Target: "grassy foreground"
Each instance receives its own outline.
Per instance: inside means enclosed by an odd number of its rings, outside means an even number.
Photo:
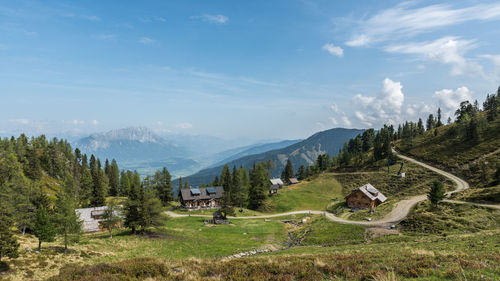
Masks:
[[[253,257],[234,259],[191,259],[179,261],[169,261],[157,258],[128,260],[117,263],[103,264],[87,267],[66,266],[59,275],[50,280],[206,280],[417,280],[498,280],[500,276],[500,250],[497,239],[500,232],[496,230],[479,233],[475,235],[454,235],[445,237],[429,236],[418,238],[411,238],[395,236],[376,239],[372,244],[365,244],[334,247],[297,247],[289,250]]]

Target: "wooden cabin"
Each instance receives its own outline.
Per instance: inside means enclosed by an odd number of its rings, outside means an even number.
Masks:
[[[386,201],[387,197],[380,192],[374,187],[369,183],[362,186],[352,190],[352,191],[349,195],[345,197],[346,203],[349,208],[360,209],[375,207]]]
[[[184,208],[189,209],[214,208],[219,207],[220,201],[223,195],[224,191],[222,186],[218,186],[216,187],[206,187],[183,189],[180,190],[181,204]]]
[[[298,179],[296,178],[289,178],[288,180],[290,185],[296,184],[299,183]]]

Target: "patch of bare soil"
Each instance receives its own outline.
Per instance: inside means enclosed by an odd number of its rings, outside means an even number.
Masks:
[[[375,238],[384,236],[389,235],[401,235],[400,231],[396,229],[390,229],[377,227],[373,227],[371,228],[366,228],[365,235],[365,240],[369,241]]]

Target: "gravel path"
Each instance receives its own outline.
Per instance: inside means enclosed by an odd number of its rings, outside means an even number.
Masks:
[[[412,207],[418,203],[427,199],[427,194],[416,196],[397,202],[391,212],[381,219],[372,221],[354,221],[342,219],[333,215],[333,214],[323,211],[308,210],[287,212],[283,213],[257,216],[233,217],[228,217],[232,219],[252,219],[271,218],[291,215],[306,214],[318,214],[323,215],[330,220],[341,223],[361,225],[371,227],[387,227],[398,223],[402,220],[407,217]],[[454,193],[462,191],[469,188],[469,184],[465,181],[454,175],[406,156],[402,155],[395,151],[393,151],[397,156],[403,159],[414,163],[424,167],[444,176],[450,179],[456,183],[457,187],[455,190],[446,193],[448,196]],[[496,209],[500,209],[500,205],[493,205],[468,202],[453,200],[443,200],[446,202],[451,203],[472,205]],[[212,217],[209,215],[199,215],[179,214],[168,211],[168,215],[175,218],[192,216],[193,217]]]

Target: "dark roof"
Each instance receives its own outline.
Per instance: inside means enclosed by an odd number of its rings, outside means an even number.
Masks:
[[[202,200],[211,199],[218,199],[222,198],[223,192],[223,188],[222,186],[219,186],[215,187],[204,187],[189,189],[182,189],[180,190],[183,202],[184,201]],[[215,193],[207,193],[207,189],[215,189]],[[195,190],[199,191],[199,195],[196,195],[191,191]]]
[[[271,185],[270,190],[278,190],[280,187],[280,185],[276,184],[275,185]]]

